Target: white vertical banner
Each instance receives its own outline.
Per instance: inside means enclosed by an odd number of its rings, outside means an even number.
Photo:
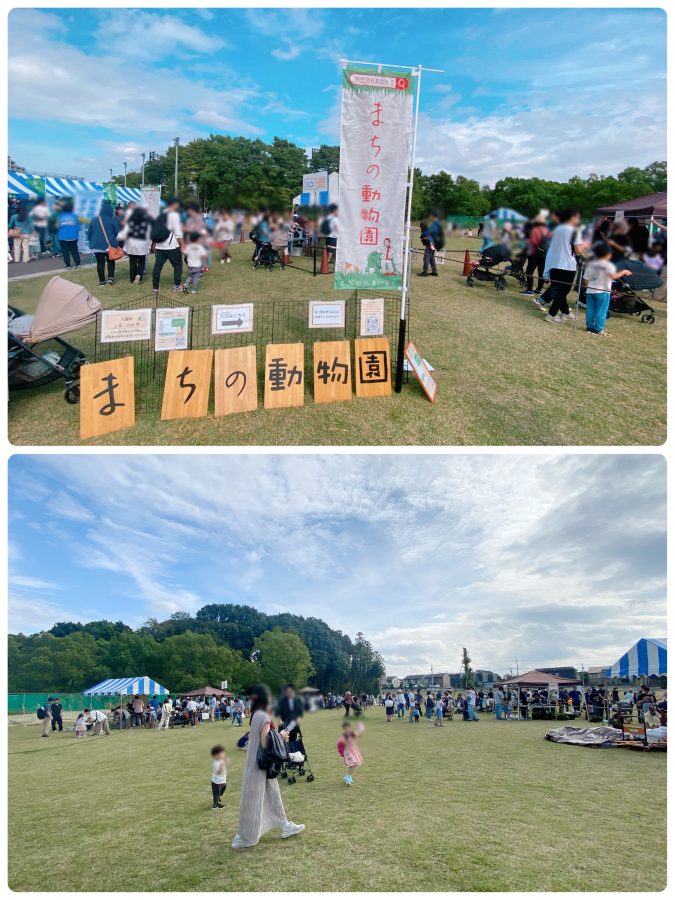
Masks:
[[[409,134],[412,107],[413,79],[410,71],[346,64],[343,70],[340,152],[339,221],[334,284],[335,289],[369,289],[400,290],[402,286],[405,211],[409,156]]]
[[[142,196],[140,204],[145,209],[151,218],[157,218],[160,212],[160,193],[159,189],[153,186],[144,186],[140,188]]]

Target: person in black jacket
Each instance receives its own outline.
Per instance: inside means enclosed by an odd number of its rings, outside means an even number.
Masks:
[[[56,697],[51,704],[51,725],[52,731],[56,731],[58,727],[59,732],[63,732],[62,709],[62,705],[60,701],[60,698]]]
[[[301,699],[296,696],[295,687],[290,683],[285,686],[284,695],[280,700],[278,704],[277,713],[280,720],[284,725],[285,729],[289,732],[289,741],[295,741],[299,732],[299,721],[302,717],[304,713],[304,705]]]

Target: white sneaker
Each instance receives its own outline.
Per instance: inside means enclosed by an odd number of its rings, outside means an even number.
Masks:
[[[281,829],[281,838],[287,838],[299,834],[305,830],[305,824],[295,824],[289,820]]]
[[[550,323],[557,324],[561,324],[562,320],[556,317],[554,317],[549,314],[548,314],[544,317],[544,321]]]
[[[256,842],[245,842],[238,833],[236,834],[232,842],[231,847],[234,849],[241,849],[254,846],[258,843]]]
[[[224,264],[225,262],[225,260],[220,260],[220,264]]]
[[[232,262],[231,258],[229,258],[226,260],[227,264],[230,264]]]
[[[577,317],[572,313],[567,313],[569,314],[561,314],[561,317],[563,321],[573,320]]]

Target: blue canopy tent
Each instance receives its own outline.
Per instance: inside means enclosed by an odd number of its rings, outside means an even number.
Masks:
[[[523,222],[527,221],[525,216],[512,209],[503,207],[499,207],[489,213],[485,218],[489,218],[490,216],[494,215],[498,221],[502,221]]]
[[[13,195],[21,199],[35,199],[37,195],[28,180],[25,174],[17,172],[8,172],[8,194]]]
[[[133,677],[107,679],[84,691],[83,695],[94,696],[124,696],[137,694],[142,695],[169,695],[170,691],[157,682],[147,676],[137,676]]]
[[[45,176],[45,191],[48,196],[57,197],[71,197],[78,193],[85,192],[90,192],[94,193],[103,191],[103,186],[95,183],[77,179],[70,179]]]
[[[605,672],[607,678],[636,678],[667,674],[667,639],[657,639],[641,638]]]
[[[143,196],[141,190],[138,188],[126,187],[117,185],[116,189],[117,201],[126,204],[130,202],[140,202]]]

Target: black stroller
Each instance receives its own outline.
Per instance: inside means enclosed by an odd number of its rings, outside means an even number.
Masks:
[[[79,372],[86,359],[83,352],[65,341],[59,336],[82,328],[94,322],[102,308],[100,302],[89,294],[87,289],[57,276],[50,280],[43,291],[34,315],[26,315],[16,307],[8,306],[8,381],[10,390],[17,390],[41,387],[60,378],[64,380],[66,388],[64,396],[67,402],[73,404],[79,402]]]
[[[466,283],[468,287],[473,287],[476,281],[493,282],[498,291],[503,292],[506,288],[506,275],[516,278],[522,287],[527,282],[523,267],[523,258],[512,259],[510,248],[502,243],[495,243],[481,252],[479,260],[472,262],[471,272],[467,276]]]
[[[285,267],[284,262],[277,249],[274,248],[270,242],[263,242],[259,248],[253,260],[253,270],[259,267],[266,268],[271,272],[276,264],[282,271]]]
[[[293,784],[297,782],[298,777],[306,777],[308,783],[313,782],[315,778],[311,768],[300,729],[296,726],[291,732],[289,736],[288,749],[288,761],[284,764],[284,768],[280,774],[280,777],[286,779],[288,784]]]
[[[653,324],[655,320],[653,308],[640,295],[654,290],[662,285],[663,281],[656,273],[640,260],[632,260],[618,262],[616,267],[630,269],[633,274],[620,279],[613,285],[609,310],[610,314],[624,314],[639,317],[641,322],[648,324]]]

